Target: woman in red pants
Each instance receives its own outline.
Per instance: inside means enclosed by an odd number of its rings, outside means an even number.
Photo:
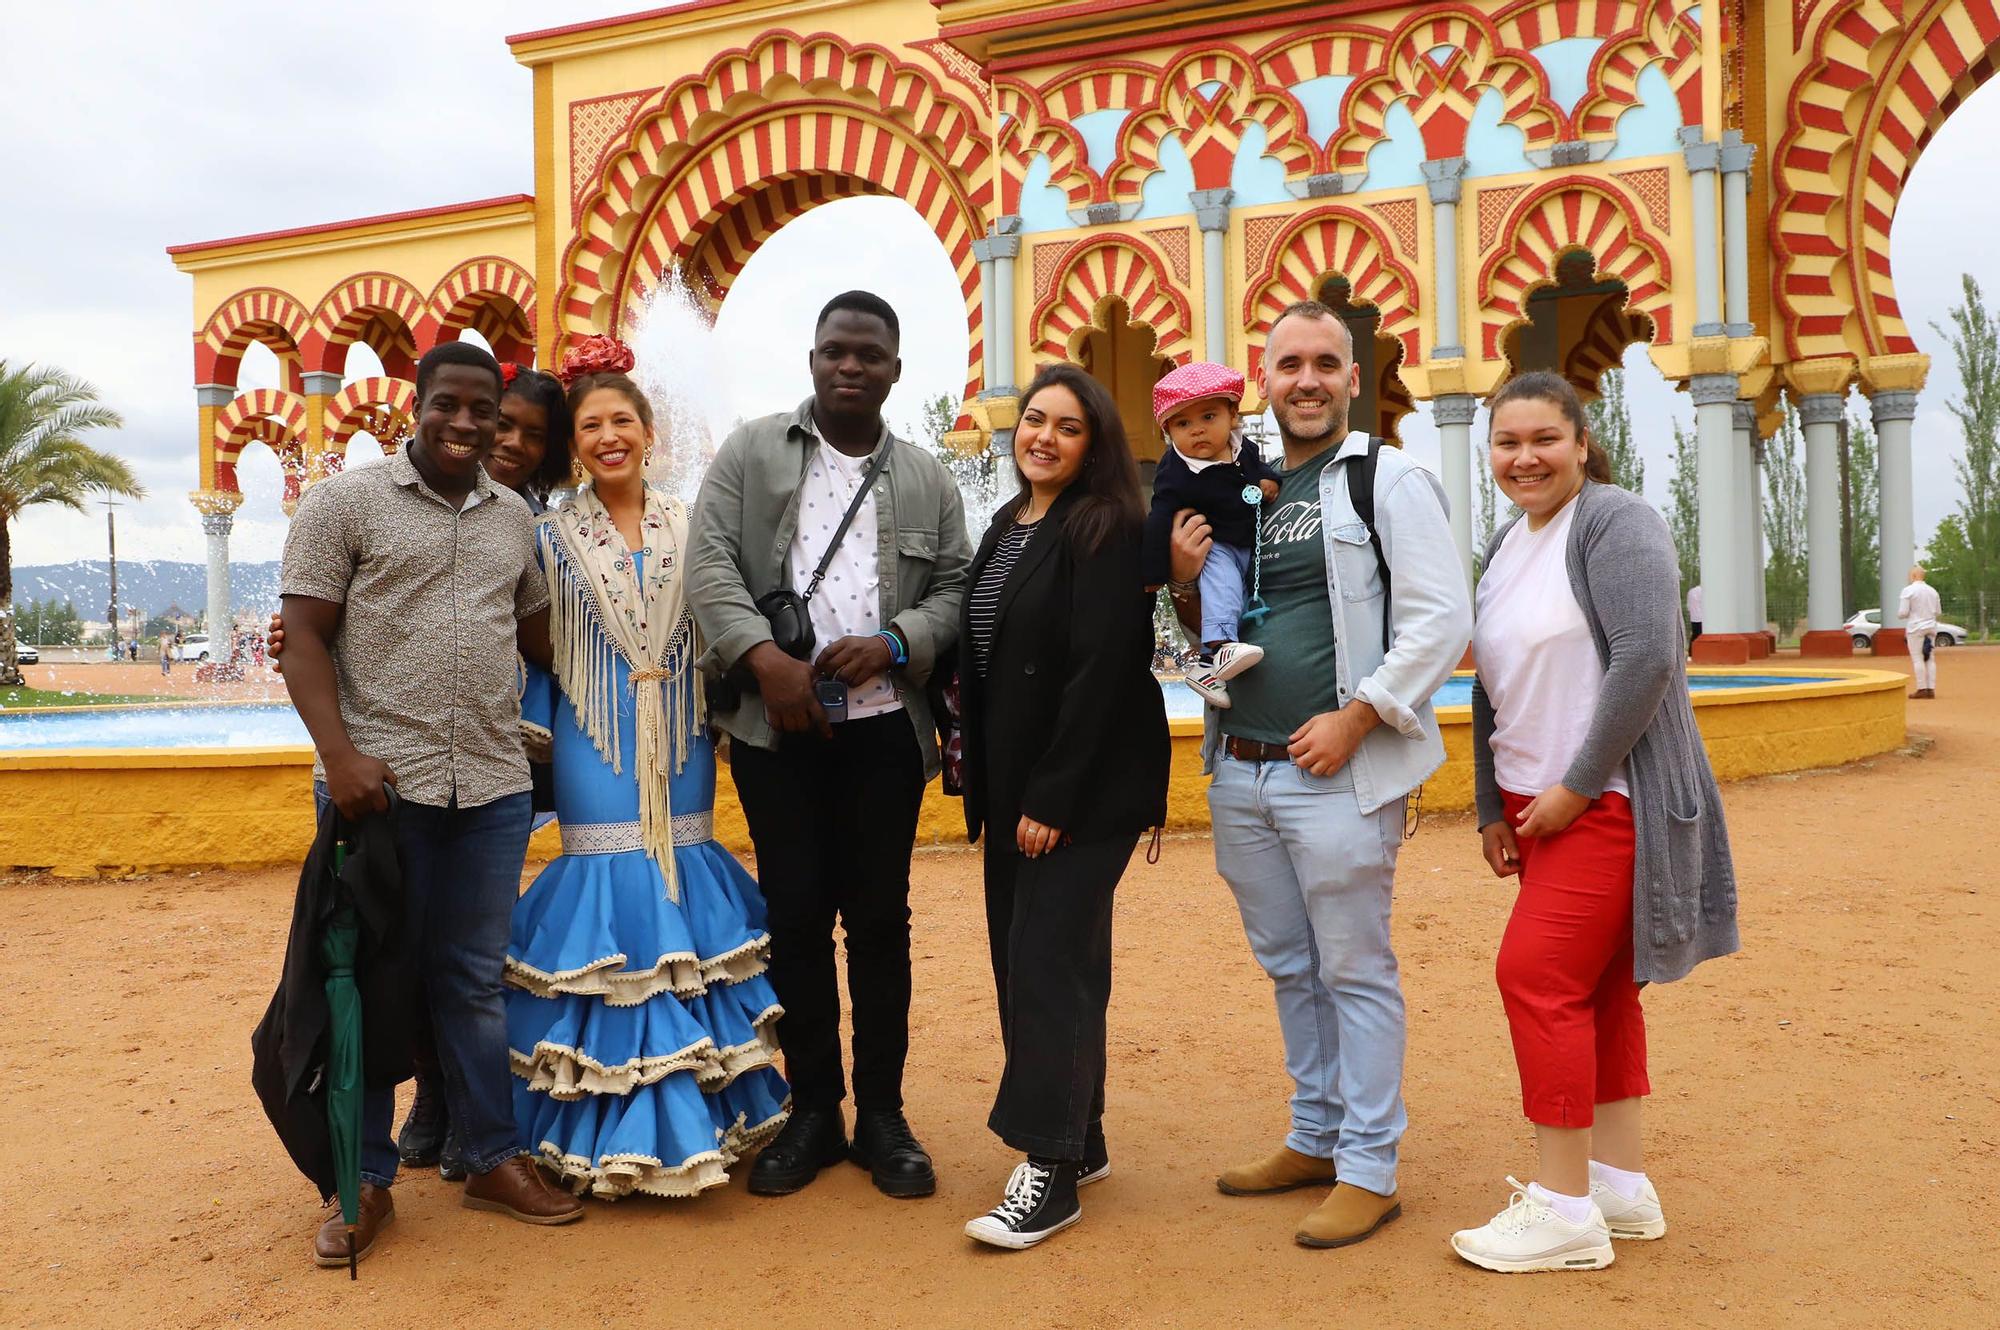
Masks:
[[[1520,888],[1495,967],[1520,1072],[1525,1115],[1535,1124],[1540,1161],[1534,1182],[1516,1183],[1508,1205],[1486,1225],[1454,1234],[1453,1249],[1476,1266],[1507,1272],[1600,1268],[1613,1262],[1612,1238],[1657,1239],[1667,1228],[1657,1192],[1643,1170],[1640,1105],[1650,1090],[1640,986],[1680,978],[1701,961],[1736,950],[1736,890],[1720,800],[1687,693],[1676,554],[1664,520],[1640,497],[1611,485],[1607,458],[1590,438],[1576,390],[1557,375],[1537,372],[1512,378],[1491,400],[1490,459],[1497,484],[1523,515],[1494,535],[1478,590],[1473,706],[1477,800],[1485,857],[1498,876],[1520,875]]]

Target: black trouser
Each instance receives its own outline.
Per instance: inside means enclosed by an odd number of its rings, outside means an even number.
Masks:
[[[837,920],[845,931],[848,985],[853,1007],[854,1092],[857,1108],[900,1109],[911,996],[909,881],[911,857],[925,780],[921,753],[910,716],[901,710],[834,725],[830,741],[811,735],[785,735],[776,751],[730,743],[734,780],[753,841],[771,941],[768,975],[784,1012],[776,1028],[794,1098],[801,1105],[829,1107],[844,1099],[833,932]]]
[[[1008,1145],[1030,1155],[1080,1162],[1087,1131],[1103,1114],[1106,1061],[1106,1017],[1111,985],[1113,899],[1116,887],[1137,843],[1136,835],[1064,847],[1037,859],[1027,859],[1016,851],[1014,826],[987,828],[985,862],[987,920],[1006,1062],[988,1127]]]

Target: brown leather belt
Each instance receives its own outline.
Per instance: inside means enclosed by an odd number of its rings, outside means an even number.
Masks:
[[[1294,761],[1287,745],[1228,736],[1225,740],[1224,749],[1229,756],[1239,761],[1258,762],[1280,762],[1289,763]]]

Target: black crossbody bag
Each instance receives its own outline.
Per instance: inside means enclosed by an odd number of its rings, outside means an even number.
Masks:
[[[769,622],[773,643],[781,650],[799,660],[810,660],[817,639],[809,615],[809,602],[823,579],[838,548],[860,507],[866,499],[886,462],[893,440],[885,438],[877,450],[856,492],[803,593],[783,585],[757,599],[754,606]]]

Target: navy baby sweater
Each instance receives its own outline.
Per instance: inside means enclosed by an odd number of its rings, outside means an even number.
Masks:
[[[1246,548],[1254,544],[1259,506],[1244,503],[1241,495],[1245,487],[1267,479],[1277,481],[1276,473],[1264,462],[1254,441],[1246,437],[1241,444],[1236,462],[1212,465],[1196,473],[1177,452],[1169,445],[1156,470],[1152,504],[1146,523],[1142,556],[1142,575],[1145,586],[1162,585],[1168,580],[1173,517],[1178,510],[1191,508],[1202,513],[1210,523],[1216,543]]]

